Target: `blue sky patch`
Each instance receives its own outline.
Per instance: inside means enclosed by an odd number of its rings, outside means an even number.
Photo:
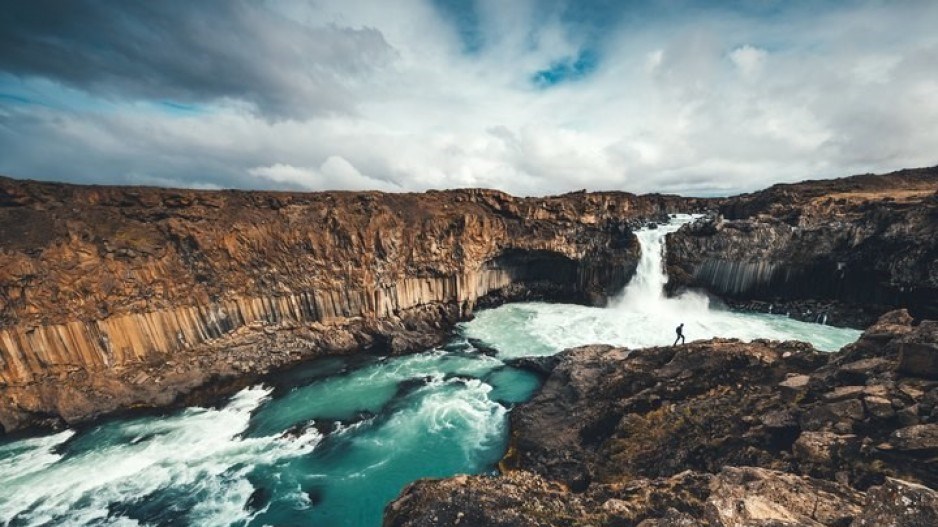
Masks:
[[[14,94],[8,93],[4,93],[0,92],[0,104],[7,104],[26,105],[35,104],[31,100],[25,97]]]
[[[433,0],[433,4],[455,27],[463,45],[463,52],[470,54],[477,53],[482,49],[484,42],[478,11],[474,0]]]
[[[599,56],[594,50],[581,50],[577,56],[554,62],[548,68],[535,72],[530,79],[534,85],[540,88],[549,88],[567,82],[581,80],[595,71],[599,64]]]
[[[158,103],[157,107],[162,111],[171,115],[176,115],[183,116],[200,114],[204,113],[204,109],[201,105],[181,103],[179,102],[168,100],[163,100]]]

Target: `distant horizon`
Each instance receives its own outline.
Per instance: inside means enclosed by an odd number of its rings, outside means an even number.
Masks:
[[[374,0],[207,0],[203,2],[36,1],[11,3],[0,16],[0,172],[37,180],[53,178],[72,183],[218,189],[225,188],[296,191],[365,190],[419,192],[435,188],[491,188],[517,195],[554,195],[579,188],[716,197],[750,192],[776,184],[938,165],[938,35],[934,31],[938,3],[926,0],[819,2],[807,0],[651,0],[647,2],[611,2],[607,0],[402,0],[391,4]]]
[[[404,190],[394,190],[360,189],[356,190],[338,189],[319,189],[315,190],[264,188],[243,188],[233,187],[205,188],[143,184],[85,183],[51,179],[21,178],[1,173],[0,178],[29,183],[54,184],[88,187],[134,188],[174,191],[222,192],[295,193],[366,193],[403,194],[420,194],[432,192],[450,192],[470,190],[482,190],[500,192],[519,198],[538,198],[557,197],[584,192],[593,194],[612,193],[626,193],[638,196],[658,195],[675,196],[686,198],[713,199],[729,198],[762,191],[777,185],[793,185],[816,182],[828,181],[861,176],[887,176],[908,171],[916,171],[933,169],[938,170],[938,165],[933,166],[909,167],[881,173],[868,172],[823,178],[808,178],[787,182],[772,183],[766,186],[731,194],[715,195],[692,195],[658,191],[636,192],[625,189],[573,189],[550,194],[530,195],[513,194],[496,188],[486,187],[468,187],[430,188],[418,191]]]

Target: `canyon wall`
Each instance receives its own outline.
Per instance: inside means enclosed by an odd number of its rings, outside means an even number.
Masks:
[[[671,212],[719,211],[711,220],[684,228],[668,237],[669,288],[704,287],[738,306],[791,310],[800,302],[803,319],[830,312],[830,322],[861,325],[890,307],[908,307],[917,318],[938,314],[938,208],[936,168],[884,175],[776,186],[761,192],[720,200],[620,193],[576,193],[544,198],[519,198],[488,190],[433,191],[421,194],[206,191],[69,185],[0,179],[0,429],[12,430],[34,425],[57,426],[128,407],[165,405],[220,379],[243,379],[319,355],[356,352],[403,353],[433,346],[475,308],[524,298],[600,304],[623,287],[634,272],[640,250],[631,230],[643,220]],[[850,314],[837,320],[833,302]]]
[[[848,306],[850,314],[840,314],[840,323],[862,327],[890,308],[907,307],[917,318],[938,318],[938,168],[903,171],[883,176],[864,176],[775,186],[757,193],[730,198],[721,203],[719,216],[673,233],[667,240],[669,283],[672,293],[686,287],[702,287],[742,306],[755,299],[755,306],[780,312],[803,310],[792,315],[813,320],[830,310],[833,318],[839,307]]]
[[[666,196],[637,196],[625,193],[576,193],[547,198],[516,198],[496,191],[474,190],[401,194],[331,192],[315,194],[76,186],[0,179],[0,425],[9,430],[36,424],[74,422],[128,406],[163,404],[219,375],[265,371],[319,354],[356,351],[407,352],[434,344],[480,301],[545,298],[597,304],[623,287],[633,272],[640,252],[630,227],[640,218],[706,207],[710,202]]]

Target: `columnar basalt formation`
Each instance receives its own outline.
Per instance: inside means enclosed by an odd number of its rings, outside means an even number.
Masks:
[[[409,486],[386,510],[385,526],[459,526],[564,525],[742,527],[756,525],[789,525],[873,527],[935,525],[938,515],[938,366],[920,359],[938,353],[938,322],[926,320],[916,327],[905,310],[886,314],[857,341],[835,354],[818,352],[806,343],[715,339],[680,346],[630,350],[603,345],[571,349],[539,366],[553,367],[540,393],[511,412],[511,447],[500,465],[503,474],[420,481]]]
[[[480,300],[495,294],[498,301],[537,296],[598,304],[621,288],[634,271],[639,249],[630,227],[641,218],[708,206],[706,201],[664,196],[637,196],[625,193],[577,194],[527,200],[484,189],[419,194],[186,191],[145,188],[87,187],[0,179],[0,425],[9,430],[37,423],[73,422],[132,405],[164,404],[214,377],[266,371],[314,355],[367,349],[384,352],[412,351],[435,343]]]
[[[671,292],[688,287],[702,287],[737,304],[790,314],[814,321],[829,313],[831,322],[863,327],[884,311],[907,306],[915,317],[938,317],[938,168],[903,171],[883,176],[862,176],[789,185],[778,185],[757,193],[726,199],[720,206],[720,215],[671,235],[667,242]]]

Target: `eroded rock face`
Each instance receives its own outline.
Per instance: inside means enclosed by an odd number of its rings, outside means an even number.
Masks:
[[[938,448],[936,444],[938,382],[900,369],[902,344],[909,342],[929,343],[932,326],[926,322],[914,327],[907,311],[886,313],[860,340],[836,354],[819,353],[805,343],[713,339],[680,346],[630,350],[605,346],[586,346],[561,353],[540,393],[511,413],[512,437],[510,449],[500,466],[505,476],[462,478],[460,485],[473,491],[456,495],[450,480],[417,482],[388,511],[388,525],[449,525],[443,510],[477,521],[468,525],[509,525],[509,520],[538,525],[749,526],[929,525],[938,512]],[[526,494],[525,481],[538,481],[532,494]],[[568,519],[577,513],[584,519],[579,524]]]
[[[865,327],[884,311],[906,306],[918,318],[938,318],[938,168],[904,171],[884,176],[866,176],[774,186],[764,191],[728,199],[720,206],[720,216],[670,235],[667,240],[669,285],[674,292],[686,287],[702,287],[725,298],[734,306],[791,315],[802,319]]]
[[[161,404],[215,377],[236,377],[270,370],[316,355],[364,350],[397,353],[423,348],[440,340],[455,322],[468,316],[476,303],[538,298],[599,303],[626,283],[635,267],[639,249],[630,229],[644,218],[703,207],[707,202],[672,197],[577,193],[552,198],[522,199],[494,191],[472,190],[418,194],[235,192],[75,186],[0,179],[0,426],[9,430],[36,423],[73,422],[120,407]]]

